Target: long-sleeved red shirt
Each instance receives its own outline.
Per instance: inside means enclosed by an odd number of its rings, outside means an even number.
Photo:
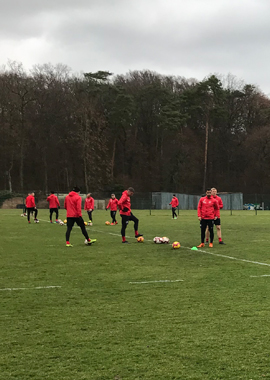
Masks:
[[[110,207],[111,211],[117,211],[118,200],[115,198],[113,199],[111,198],[106,208],[107,209],[109,209]]]
[[[127,192],[127,190],[125,190],[122,194],[122,195],[119,201],[118,202],[118,206],[120,210],[120,215],[125,215],[130,216],[131,214],[131,206],[130,197]],[[127,211],[123,211],[123,209],[127,209]]]
[[[25,201],[27,209],[28,208],[34,208],[36,207],[35,203],[35,199],[33,195],[29,195],[26,197],[26,201]]]
[[[49,202],[49,208],[58,208],[60,205],[59,201],[57,196],[53,194],[51,194],[51,195],[47,197],[47,201]]]
[[[84,206],[84,210],[90,210],[90,209],[94,210],[94,201],[93,197],[88,197],[90,198],[86,198],[85,201]]]
[[[203,219],[214,219],[216,215],[216,212],[219,208],[217,201],[211,196],[209,199],[206,195],[205,197],[200,198],[197,209],[198,215],[198,217],[200,217]]]
[[[73,191],[71,191],[66,197],[64,202],[64,206],[67,211],[67,217],[80,217],[82,216],[81,207],[82,199],[78,193]]]
[[[170,205],[174,208],[178,207],[179,203],[178,199],[175,197],[173,197],[170,203]]]
[[[217,201],[219,208],[216,212],[215,216],[217,216],[217,218],[220,218],[220,209],[224,208],[223,207],[223,203],[221,197],[220,197],[216,195],[217,196],[213,196],[213,198]]]

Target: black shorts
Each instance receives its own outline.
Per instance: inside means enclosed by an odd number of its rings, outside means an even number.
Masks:
[[[75,222],[79,227],[85,227],[84,221],[82,217],[67,217],[67,227],[72,228],[74,225]]]
[[[208,226],[209,230],[210,228],[212,229],[214,224],[214,220],[212,219],[201,219],[200,222],[200,228],[204,229],[205,230]]]
[[[221,223],[220,218],[216,218],[218,219],[214,220],[214,223],[217,227],[217,225],[221,225]]]

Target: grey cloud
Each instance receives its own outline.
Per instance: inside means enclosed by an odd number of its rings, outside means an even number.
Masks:
[[[230,73],[241,76],[247,82],[253,82],[261,86],[266,92],[270,92],[270,83],[265,74],[270,56],[269,41],[270,26],[268,20],[270,4],[267,0],[218,0],[121,0],[49,1],[43,2],[34,0],[18,1],[11,0],[4,5],[0,17],[0,43],[5,39],[18,42],[30,38],[41,38],[46,41],[46,48],[41,46],[35,56],[27,56],[27,60],[34,63],[59,62],[66,64],[76,71],[93,71],[105,68],[116,73],[122,73],[136,69],[148,69],[174,75],[191,76],[200,79],[211,72]],[[24,61],[23,55],[20,60]]]

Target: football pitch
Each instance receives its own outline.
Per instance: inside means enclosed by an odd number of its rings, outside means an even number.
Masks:
[[[40,223],[28,225],[26,218],[20,216],[21,210],[0,210],[1,257],[0,278],[0,380],[186,380],[243,379],[247,380],[270,379],[270,347],[269,343],[270,325],[270,212],[234,211],[232,216],[229,211],[221,212],[222,236],[226,246],[219,245],[215,234],[214,247],[195,251],[190,248],[200,243],[200,231],[196,211],[180,211],[177,221],[172,219],[170,211],[133,211],[140,220],[139,232],[144,234],[145,241],[139,244],[134,237],[133,222],[127,228],[128,244],[121,244],[120,226],[106,226],[104,221],[109,220],[109,212],[98,210],[93,213],[93,227],[87,227],[90,237],[98,239],[92,246],[84,246],[84,238],[78,228],[74,227],[70,239],[73,249],[65,246],[65,226],[48,223],[48,210],[39,210]],[[152,243],[155,236],[166,236],[181,243],[181,249],[173,250],[170,245]],[[60,219],[65,220],[64,210],[60,210]]]

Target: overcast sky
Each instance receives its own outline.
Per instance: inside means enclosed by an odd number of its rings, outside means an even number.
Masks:
[[[232,74],[248,83],[257,85],[264,93],[270,96],[270,77],[269,73],[270,51],[270,0],[7,0],[0,0],[0,65],[7,64],[8,60],[21,62],[27,70],[36,64],[50,63],[54,64],[61,63],[69,66],[74,73],[108,70],[116,74],[124,74],[131,70],[149,69],[159,73],[186,77],[201,80],[210,74]]]

